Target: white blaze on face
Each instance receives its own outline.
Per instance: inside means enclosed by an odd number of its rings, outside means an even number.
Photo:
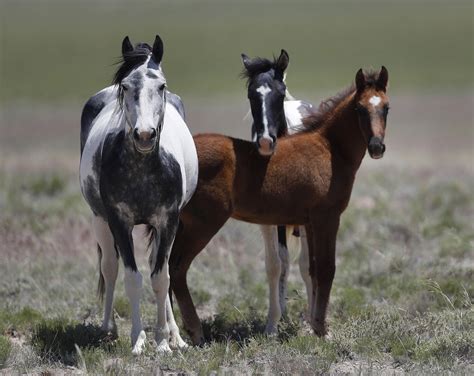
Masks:
[[[381,98],[378,96],[372,96],[369,101],[369,103],[371,103],[374,107],[378,105],[381,102]]]
[[[271,92],[271,89],[266,84],[257,88],[256,91],[261,94],[262,98],[262,120],[264,128],[264,131],[262,137],[265,138],[271,139],[268,129],[268,120],[266,114],[265,98],[267,94]]]

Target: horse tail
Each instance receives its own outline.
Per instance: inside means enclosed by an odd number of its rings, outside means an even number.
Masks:
[[[99,269],[99,278],[97,290],[97,294],[99,298],[100,302],[102,302],[105,291],[105,282],[103,274],[101,268],[102,252],[101,248],[99,244],[97,244],[98,261]]]
[[[148,252],[149,251],[155,239],[156,235],[156,231],[154,227],[150,225],[147,225],[145,231],[145,237],[147,240],[147,244],[146,248]]]

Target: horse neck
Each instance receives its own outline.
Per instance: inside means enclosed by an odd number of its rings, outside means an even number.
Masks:
[[[360,129],[358,117],[356,112],[355,93],[352,93],[335,108],[334,113],[330,116],[321,129],[321,133],[328,141],[331,147],[332,152],[338,154],[346,162],[352,166],[357,170],[366,152],[367,143]]]

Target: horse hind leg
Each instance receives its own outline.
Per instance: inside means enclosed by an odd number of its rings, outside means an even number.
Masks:
[[[99,259],[100,277],[98,291],[101,301],[105,294],[102,329],[107,332],[111,332],[115,335],[118,333],[112,312],[113,306],[114,292],[118,271],[118,255],[115,249],[113,236],[110,230],[108,223],[98,216],[93,216],[93,226],[97,242]]]
[[[186,343],[182,338],[180,334],[179,328],[176,323],[171,303],[171,290],[169,292],[166,299],[166,312],[167,320],[170,331],[169,344],[171,349],[185,349],[189,347]]]
[[[278,253],[280,261],[281,268],[279,280],[279,301],[281,313],[284,317],[286,315],[287,293],[288,279],[290,266],[289,259],[289,252],[287,244],[286,226],[278,226]]]
[[[269,335],[273,335],[277,333],[277,329],[278,323],[281,318],[280,293],[279,284],[281,272],[281,261],[278,252],[279,245],[278,244],[277,226],[260,226],[265,245],[265,263],[268,285],[269,283],[269,307],[266,326],[265,330],[265,334]]]
[[[301,251],[300,250],[299,265],[300,273],[304,282],[307,296],[307,311],[306,315],[308,320],[310,319],[312,303],[313,290],[311,277],[309,271],[309,258],[308,239],[305,228],[302,226],[300,229]]]

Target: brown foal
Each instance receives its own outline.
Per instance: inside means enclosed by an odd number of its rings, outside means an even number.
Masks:
[[[203,341],[202,328],[187,286],[186,275],[191,262],[230,217],[253,223],[273,225],[283,224],[304,225],[307,233],[313,294],[310,304],[310,323],[316,335],[323,336],[327,333],[326,314],[335,268],[336,237],[341,214],[348,205],[356,173],[367,150],[372,158],[381,158],[385,150],[384,138],[388,108],[388,98],[386,94],[388,75],[387,69],[383,66],[379,73],[365,73],[361,70],[357,71],[355,84],[337,95],[321,103],[317,111],[305,119],[303,129],[297,134],[279,139],[274,154],[268,157],[260,156],[253,143],[217,134],[205,134],[194,136],[199,162],[199,179],[195,195],[181,213],[181,225],[175,240],[170,259],[171,286],[179,305],[185,327],[196,345]]]

